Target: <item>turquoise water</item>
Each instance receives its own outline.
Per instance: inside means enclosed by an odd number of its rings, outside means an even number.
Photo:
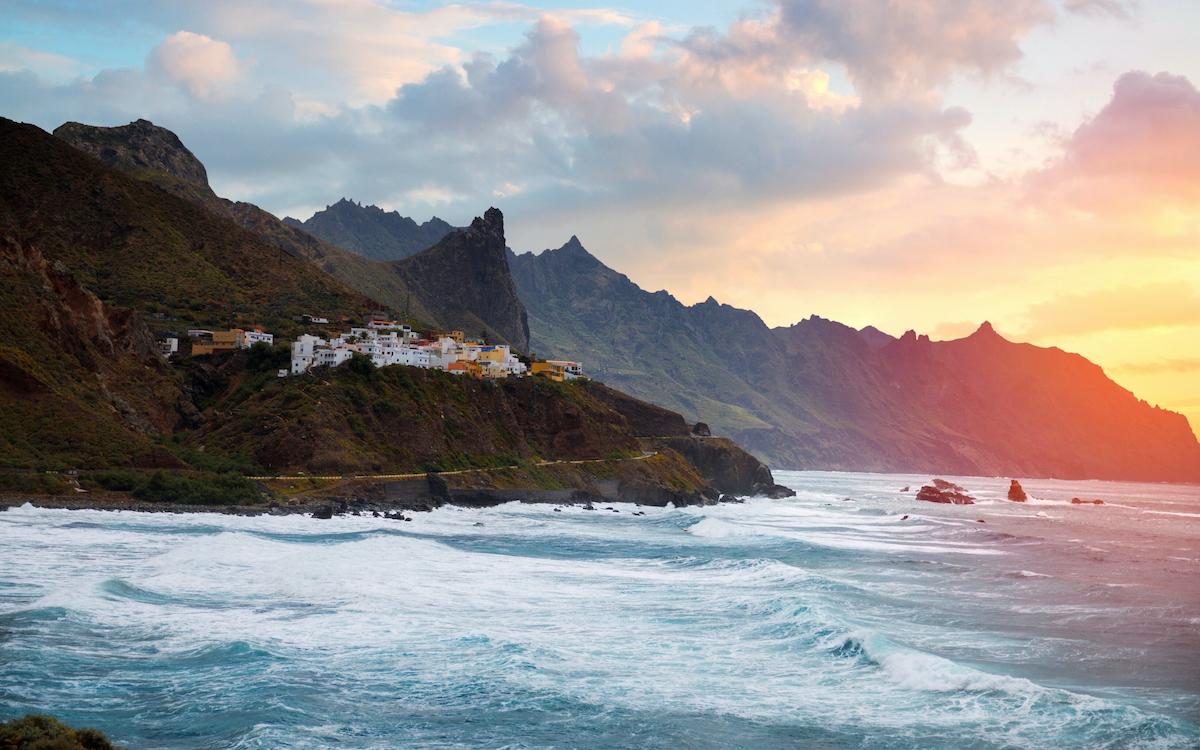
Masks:
[[[1200,741],[1200,487],[1100,483],[1025,482],[1034,500],[1022,506],[1001,499],[1007,480],[960,478],[981,503],[970,507],[930,505],[898,491],[929,477],[781,471],[776,478],[799,491],[798,498],[702,508],[596,510],[515,504],[487,510],[441,509],[406,523],[370,518],[238,517],[15,509],[0,514],[0,720],[35,710],[101,728],[132,748],[1196,748]],[[1075,496],[1105,498],[1105,506],[1071,506]]]

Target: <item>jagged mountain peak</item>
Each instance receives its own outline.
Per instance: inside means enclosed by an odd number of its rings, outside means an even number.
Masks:
[[[338,201],[315,213],[305,221],[287,221],[289,225],[300,228],[329,243],[374,260],[392,261],[411,256],[435,244],[453,230],[453,226],[436,216],[422,224],[393,210],[389,211],[372,204],[365,204],[343,196]]]
[[[486,232],[490,234],[499,234],[502,238],[504,234],[504,218],[501,210],[494,207],[489,207],[482,217],[477,217],[473,220],[470,228],[473,230]]]
[[[985,320],[979,326],[974,332],[966,338],[975,341],[986,341],[990,340],[1007,341],[998,333],[990,322]]]
[[[52,131],[54,135],[111,166],[127,171],[154,170],[205,189],[209,188],[206,169],[200,161],[182,142],[174,132],[145,119],[139,119],[125,125],[108,127],[89,125],[77,122],[67,122]]]
[[[522,352],[529,350],[529,328],[526,310],[516,291],[508,262],[510,252],[505,243],[503,213],[492,206],[481,216],[474,219],[469,227],[452,231],[431,247],[410,257],[387,264],[413,287],[432,299],[441,300],[445,307],[441,316],[444,323],[474,334],[480,333],[489,340],[503,340]]]

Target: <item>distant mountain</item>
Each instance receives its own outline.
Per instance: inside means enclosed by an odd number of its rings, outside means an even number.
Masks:
[[[752,312],[709,300],[687,307],[665,292],[647,293],[623,275],[603,265],[574,237],[559,249],[510,256],[510,267],[529,314],[533,348],[539,356],[583,357],[590,372],[615,387],[706,422],[779,467],[1185,481],[1200,480],[1200,447],[1184,416],[1148,405],[1106,377],[1101,369],[1077,354],[1006,341],[987,324],[965,339],[937,343],[910,331],[898,339],[871,327],[858,330],[814,316],[787,328],[769,328]]]
[[[173,132],[142,119],[124,126],[102,127],[68,122],[53,131],[56,137],[116,168],[199,205],[213,213],[232,220],[290,255],[307,260],[356,290],[422,327],[459,328],[525,350],[529,344],[526,314],[509,278],[503,240],[503,222],[497,211],[502,241],[496,247],[493,232],[475,225],[459,231],[437,218],[422,225],[373,207],[364,208],[345,200],[318,214],[317,227],[370,225],[389,234],[395,242],[409,225],[431,239],[426,245],[415,239],[401,261],[381,262],[336,246],[309,233],[294,219],[288,224],[255,205],[220,198],[210,188],[204,166]],[[430,254],[418,260],[417,253],[428,248]]]
[[[293,227],[301,228],[322,240],[375,260],[397,260],[409,257],[435,244],[455,228],[436,216],[421,224],[394,211],[388,212],[374,205],[362,205],[343,198],[302,222],[291,217],[285,217],[284,222]]]

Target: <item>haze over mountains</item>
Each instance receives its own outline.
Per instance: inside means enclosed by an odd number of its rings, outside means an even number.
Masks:
[[[1076,354],[1003,340],[987,323],[966,339],[936,343],[911,331],[897,339],[870,327],[860,331],[814,316],[788,327],[770,328],[754,313],[709,300],[687,307],[666,292],[647,292],[591,255],[574,236],[559,249],[517,255],[504,251],[502,216],[491,211],[472,225],[470,242],[458,234],[434,238],[450,226],[439,220],[422,223],[343,199],[305,222],[282,222],[248,204],[230,204],[198,188],[200,171],[172,151],[186,148],[166,130],[150,143],[137,140],[141,120],[134,131],[65,126],[55,133],[118,167],[230,216],[271,243],[320,266],[345,284],[398,310],[431,322],[479,330],[540,355],[583,359],[589,373],[616,387],[707,422],[779,467],[1193,481],[1200,479],[1200,447],[1184,416],[1148,405],[1106,377],[1101,369]],[[465,262],[473,269],[464,276],[448,273]],[[412,248],[428,239],[436,246],[415,254]]]

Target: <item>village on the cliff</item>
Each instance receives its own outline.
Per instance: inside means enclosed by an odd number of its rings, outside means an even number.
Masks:
[[[305,333],[291,343],[291,369],[279,369],[279,377],[301,375],[316,367],[337,367],[357,356],[367,357],[377,367],[399,365],[438,370],[479,379],[500,379],[509,377],[540,376],[561,382],[584,377],[581,364],[577,361],[532,359],[528,363],[513,353],[508,344],[488,344],[481,338],[469,338],[459,329],[424,336],[409,326],[376,314],[361,327],[351,327],[349,331],[328,339]],[[187,331],[193,357],[254,347],[258,343],[274,345],[274,335],[258,329],[233,328],[223,331],[192,329]],[[178,354],[180,341],[177,335],[166,334],[159,339],[160,353],[169,358]],[[305,315],[302,322],[314,325],[329,325],[326,318]]]

